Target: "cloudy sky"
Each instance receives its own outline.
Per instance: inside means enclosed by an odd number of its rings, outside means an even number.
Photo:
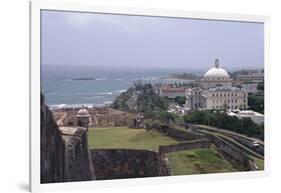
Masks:
[[[223,67],[228,68],[262,68],[264,63],[264,27],[262,23],[235,22],[169,18],[103,14],[51,11],[42,11],[42,65],[86,66],[119,67],[136,67],[189,68],[199,69],[211,67],[215,58],[219,58]]]

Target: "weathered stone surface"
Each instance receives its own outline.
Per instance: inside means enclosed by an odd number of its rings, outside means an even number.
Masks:
[[[242,166],[247,167],[248,165],[248,161],[249,159],[243,152],[219,137],[214,135],[211,135],[211,143],[214,144],[218,152],[223,158],[229,162],[235,167],[240,167]]]
[[[144,150],[117,149],[92,149],[91,154],[97,180],[108,179],[136,178],[143,177],[164,176],[171,175],[165,159],[164,155],[160,154],[156,152]]]
[[[186,130],[187,131],[181,131],[183,130],[176,129],[171,126],[167,127],[169,126],[168,125],[165,125],[154,128],[156,129],[160,132],[165,134],[172,138],[176,139],[178,141],[188,141],[193,140],[200,139],[204,138],[204,135],[201,135],[201,134]]]
[[[82,181],[91,180],[95,179],[93,167],[91,166],[92,164],[91,158],[89,154],[88,147],[87,133],[87,129],[83,127],[59,127],[60,131],[62,132],[62,136],[65,142],[65,181]]]
[[[168,153],[180,151],[187,150],[189,150],[201,148],[208,148],[209,142],[209,140],[205,139],[201,139],[203,140],[195,140],[181,143],[177,144],[167,145],[163,146],[159,146],[159,153]]]
[[[40,136],[41,144],[41,165],[41,183],[60,182],[64,181],[65,179],[64,171],[65,167],[65,159],[64,155],[65,149],[65,145],[60,133],[59,129],[54,120],[51,112],[45,104],[44,106],[44,100],[42,95],[41,98],[41,126],[40,130],[41,134]]]
[[[43,96],[41,99],[41,138],[40,136],[41,144],[41,183],[49,183],[70,181],[74,181],[91,180],[95,179],[94,170],[92,164],[91,157],[89,156],[87,136],[86,128],[80,127],[61,127],[59,128],[53,118],[52,112],[48,108],[44,103]]]

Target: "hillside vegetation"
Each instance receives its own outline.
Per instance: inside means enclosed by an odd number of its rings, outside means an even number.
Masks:
[[[139,112],[144,113],[144,114],[156,112],[167,111],[168,107],[168,103],[167,99],[164,98],[157,95],[153,89],[152,85],[149,82],[148,84],[136,83],[133,87],[129,88],[126,92],[121,93],[121,95],[116,98],[112,105],[112,108],[124,111]]]

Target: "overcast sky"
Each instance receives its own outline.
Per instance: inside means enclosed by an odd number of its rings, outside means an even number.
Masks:
[[[84,65],[109,67],[113,66],[134,67],[161,67],[192,68],[197,69],[208,68],[213,65],[213,59],[219,58],[222,67],[229,68],[262,68],[264,63],[264,26],[260,23],[232,22],[188,19],[181,19],[157,17],[132,16],[120,15],[52,11],[42,11],[42,65],[64,65],[75,66]]]

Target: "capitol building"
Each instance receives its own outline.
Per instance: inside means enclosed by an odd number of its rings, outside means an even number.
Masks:
[[[216,58],[214,67],[210,68],[204,75],[200,82],[201,86],[193,88],[187,89],[186,93],[186,104],[189,109],[193,111],[195,110],[214,109],[226,109],[231,110],[240,109],[246,109],[248,106],[248,94],[246,90],[242,88],[233,87],[233,81],[227,71],[219,66],[219,60]]]

